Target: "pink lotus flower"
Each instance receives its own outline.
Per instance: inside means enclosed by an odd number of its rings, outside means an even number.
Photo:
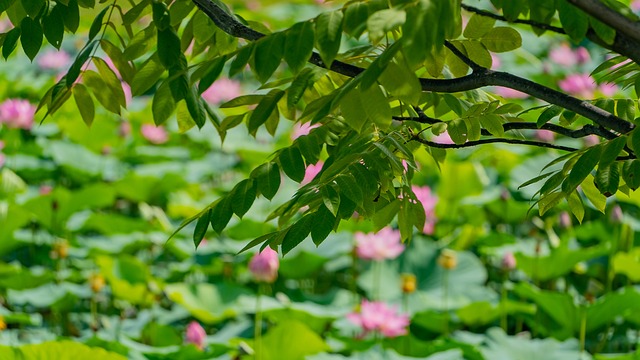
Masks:
[[[568,212],[564,211],[559,214],[559,226],[562,228],[569,228],[571,225],[572,224],[571,217]]]
[[[497,69],[501,68],[502,64],[501,60],[499,56],[493,53],[491,53],[492,64],[491,68],[493,69]]]
[[[571,95],[578,96],[584,98],[592,98],[597,86],[592,78],[587,74],[571,74],[561,81],[558,84],[561,89]]]
[[[53,191],[53,187],[50,185],[41,185],[39,189],[39,194],[43,196],[49,195]]]
[[[635,0],[631,2],[630,7],[633,11],[640,11],[640,0]]]
[[[554,142],[555,138],[555,133],[551,131],[547,130],[536,130],[534,135],[537,140],[544,142],[550,143]]]
[[[319,163],[308,165],[305,171],[305,175],[301,183],[303,185],[310,183],[320,172],[321,171],[323,166],[323,162],[322,161],[318,162]]]
[[[449,134],[446,132],[444,132],[440,134],[433,137],[431,140],[432,141],[436,143],[445,144],[454,144],[454,142],[451,138]]]
[[[307,122],[308,123],[296,123],[293,128],[291,136],[291,139],[294,140],[302,136],[308,135],[312,129],[316,128],[320,125],[319,124],[315,124],[311,125],[311,124]]]
[[[583,140],[586,146],[594,146],[600,143],[600,138],[596,135],[591,134],[583,138]]]
[[[207,90],[202,93],[202,97],[208,102],[214,104],[219,104],[228,101],[241,95],[241,89],[240,82],[230,79],[226,78],[222,78],[215,81]]]
[[[603,83],[599,85],[597,90],[601,93],[606,97],[610,97],[616,94],[618,90],[618,86],[612,83]]]
[[[42,69],[51,70],[61,70],[67,68],[70,64],[72,60],[68,53],[62,50],[58,51],[48,51],[38,57],[37,63]]]
[[[36,108],[36,107],[27,100],[17,99],[10,99],[0,104],[0,122],[5,124],[11,128],[15,128],[30,129],[33,124]]]
[[[193,344],[201,350],[204,348],[206,337],[206,333],[203,327],[199,323],[195,321],[191,321],[186,327],[186,331],[185,342],[188,343]]]
[[[512,252],[506,252],[503,256],[501,261],[501,265],[504,270],[506,270],[510,271],[514,269],[515,269],[517,264],[516,259]]]
[[[617,203],[612,209],[610,214],[610,218],[613,223],[621,223],[624,217],[624,215],[621,208]]]
[[[9,30],[13,28],[13,26],[11,22],[8,18],[2,18],[4,19],[0,19],[0,33],[4,33],[9,31]]]
[[[405,247],[401,242],[401,236],[399,230],[394,230],[389,227],[385,227],[376,233],[367,233],[357,232],[354,234],[356,243],[356,253],[359,258],[367,260],[375,260],[394,259],[402,253]]]
[[[131,126],[129,122],[126,121],[121,123],[119,128],[118,133],[120,137],[126,137],[130,135],[131,133]]]
[[[360,311],[348,314],[347,319],[358,326],[361,327],[365,335],[371,332],[377,331],[386,337],[395,337],[407,334],[407,328],[410,322],[407,314],[398,314],[395,307],[389,306],[382,302],[370,302],[364,299],[360,306]]]
[[[583,64],[587,62],[591,59],[590,55],[587,49],[583,47],[580,47],[574,50],[566,43],[562,43],[560,46],[556,47],[550,51],[549,56],[552,61],[557,64],[567,67],[574,66],[578,64]]]
[[[495,93],[496,94],[506,99],[524,99],[529,97],[529,95],[525,93],[510,88],[502,87],[496,87],[494,91]]]
[[[141,132],[144,138],[150,142],[154,144],[160,144],[164,143],[168,141],[168,134],[166,130],[161,126],[156,126],[148,124],[143,124],[141,128]]]
[[[435,208],[438,201],[438,197],[432,194],[431,188],[427,186],[417,187],[419,186],[412,186],[412,190],[414,193],[417,199],[421,203],[424,208],[426,219],[423,231],[424,234],[433,234],[434,230],[435,224],[437,220],[435,213]]]
[[[253,256],[249,263],[249,270],[257,281],[270,283],[274,282],[278,274],[279,262],[278,253],[269,247],[266,247],[263,251]]]

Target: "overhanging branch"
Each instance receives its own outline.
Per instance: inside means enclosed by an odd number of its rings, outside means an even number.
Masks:
[[[623,15],[607,6],[599,0],[566,0],[579,9],[614,29],[618,32],[636,41],[640,41],[640,24],[629,19]]]
[[[499,138],[484,139],[466,142],[462,144],[453,144],[437,143],[421,138],[416,135],[410,139],[431,147],[448,149],[450,148],[459,149],[457,148],[475,147],[475,146],[493,143],[504,143],[522,145],[540,147],[572,152],[576,151],[579,149],[554,144],[536,141],[515,139]]]
[[[450,93],[472,90],[488,86],[502,86],[523,92],[540,99],[572,111],[583,116],[604,127],[620,133],[627,133],[634,128],[632,124],[618,117],[587,102],[570,96],[536,83],[505,72],[500,72],[483,69],[463,77],[451,79],[432,79],[420,78],[421,87],[423,91]],[[211,0],[192,0],[219,28],[232,36],[252,41],[258,40],[266,35],[244,25]],[[329,69],[349,77],[354,77],[366,70],[340,61],[334,61]],[[328,68],[318,54],[314,52],[308,61],[313,64],[321,67]]]

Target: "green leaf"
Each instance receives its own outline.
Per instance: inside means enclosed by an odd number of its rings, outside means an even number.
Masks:
[[[418,105],[418,103],[422,94],[422,89],[418,78],[413,71],[407,68],[405,64],[399,65],[394,62],[390,62],[380,76],[379,81],[386,90],[394,96],[407,103],[413,105]]]
[[[206,213],[197,220],[195,228],[193,235],[193,240],[196,249],[200,245],[208,229],[212,213],[210,208]]]
[[[111,91],[113,97],[119,104],[121,106],[126,108],[126,98],[122,86],[121,82],[118,78],[114,71],[109,66],[105,61],[98,57],[94,57],[93,61],[101,76],[104,82],[107,86],[105,90]]]
[[[574,190],[567,198],[567,203],[568,201],[569,208],[572,213],[581,224],[583,220],[585,212],[584,206],[581,198],[577,191]]]
[[[180,59],[182,55],[182,52],[180,44],[180,40],[175,31],[171,27],[163,30],[158,30],[157,35],[157,53],[161,64],[167,69],[179,65]]]
[[[308,21],[296,23],[286,32],[286,37],[284,53],[284,58],[294,74],[297,74],[305,65],[311,56],[315,39],[314,25]]]
[[[2,54],[5,59],[8,59],[9,55],[14,51],[17,46],[18,40],[20,39],[21,31],[20,27],[15,27],[9,31],[4,39],[2,46]]]
[[[0,14],[4,12],[8,9],[14,4],[16,0],[0,0]]]
[[[155,125],[161,125],[172,115],[176,108],[176,104],[171,92],[168,81],[164,81],[158,88],[158,89],[154,95],[152,102],[152,112]]]
[[[406,20],[406,15],[405,11],[394,8],[377,11],[368,17],[367,24],[367,28],[369,33],[369,37],[372,43],[375,44],[379,42],[388,32],[404,24]]]
[[[363,2],[355,2],[348,5],[345,10],[344,29],[345,33],[346,33],[357,39],[362,35],[366,28],[367,21],[369,14],[369,7],[367,3]]]
[[[583,154],[578,159],[572,168],[567,178],[563,184],[563,190],[565,193],[569,193],[582,183],[584,179],[588,176],[598,163],[602,152],[602,146],[596,146],[589,149]]]
[[[362,97],[360,91],[352,90],[345,95],[340,103],[340,109],[346,123],[358,132],[361,132],[368,119],[364,106],[362,102]]]
[[[275,196],[280,186],[281,179],[280,170],[278,164],[274,162],[270,162],[263,164],[257,168],[252,172],[252,177],[256,178],[258,189],[262,195],[266,198],[270,200]]]
[[[311,232],[311,236],[314,243],[318,246],[324,241],[333,229],[336,219],[332,212],[325,206],[321,205],[318,209],[313,215],[312,227]]]
[[[75,84],[73,88],[73,94],[76,105],[84,122],[87,126],[91,126],[95,115],[95,110],[93,100],[87,89],[84,85],[80,84]]]
[[[465,29],[463,33],[464,37],[471,39],[480,39],[490,31],[494,27],[496,20],[489,17],[479,15],[474,13],[469,20]]]
[[[479,117],[480,124],[493,135],[499,137],[504,136],[504,130],[500,116],[492,114],[488,114]]]
[[[285,33],[274,33],[263,38],[256,42],[254,55],[254,59],[252,64],[258,79],[262,84],[266,83],[278,67],[280,65],[284,50],[285,42]]]
[[[598,166],[601,167],[606,167],[613,163],[620,154],[627,142],[627,136],[623,135],[609,141],[604,147]],[[638,133],[635,130],[634,133]]]
[[[484,35],[481,40],[482,44],[489,50],[495,52],[505,52],[517,49],[522,45],[522,39],[518,31],[509,27],[495,27]]]
[[[351,174],[344,174],[337,176],[334,180],[338,186],[340,194],[345,196],[352,201],[357,204],[361,204],[363,200],[363,195],[362,190],[359,185]]]
[[[586,14],[571,4],[566,0],[558,0],[557,3],[558,14],[563,28],[572,40],[577,43],[581,41],[585,36],[589,27],[589,20]]]
[[[79,75],[82,68],[93,52],[98,43],[97,41],[91,41],[86,45],[84,49],[80,51],[73,63],[70,67],[65,77],[66,85],[70,88],[72,84],[76,81]]]
[[[264,124],[275,109],[276,109],[278,101],[283,97],[285,91],[278,89],[273,89],[261,99],[258,105],[251,114],[249,119],[248,124],[249,133],[255,134],[258,128]]]
[[[604,167],[600,166],[599,165],[595,177],[595,184],[598,189],[600,193],[608,197],[616,193],[618,189],[620,180],[620,166],[618,162],[614,162]]]
[[[581,184],[581,188],[584,194],[587,198],[593,205],[597,209],[604,214],[605,211],[607,199],[604,195],[601,194],[594,184],[594,181],[590,180],[593,178],[589,178]]]
[[[280,321],[266,333],[262,339],[262,346],[264,359],[302,359],[311,358],[313,354],[321,353],[329,350],[329,347],[319,335],[309,328],[308,324],[294,319],[287,318],[286,320]]]
[[[375,85],[366,90],[361,89],[360,94],[361,100],[367,116],[375,124],[382,129],[385,130],[390,126],[392,122],[391,109],[388,100],[384,95],[380,87]]]
[[[64,24],[67,29],[72,33],[76,32],[79,26],[80,18],[79,12],[79,8],[77,0],[69,0],[66,11],[64,13]]]
[[[336,11],[324,12],[317,17],[315,22],[316,28],[316,45],[323,61],[328,69],[337,55],[340,47],[342,28],[343,14],[341,10],[334,10]]]
[[[255,184],[252,179],[245,179],[236,185],[232,191],[230,196],[231,198],[231,207],[233,211],[238,217],[242,218],[251,207],[256,197],[257,193]]]
[[[81,359],[104,360],[124,360],[127,358],[115,352],[107,351],[98,347],[91,347],[78,342],[66,340],[60,341],[49,341],[36,344],[30,344],[12,347],[6,346],[0,346],[0,357],[4,360],[42,359],[46,358],[65,359]]]
[[[564,193],[559,191],[557,192],[553,192],[548,194],[541,197],[538,203],[539,211],[540,216],[544,215],[548,210],[556,206],[561,200],[565,198]]]
[[[82,78],[84,83],[92,92],[95,97],[102,106],[109,111],[115,114],[120,114],[120,105],[112,100],[115,96],[107,84],[103,79],[101,75],[91,70],[86,70],[83,74]]]
[[[190,88],[185,97],[185,100],[189,114],[200,130],[205,124],[206,122],[206,114],[204,106],[195,86],[195,85]]]
[[[340,205],[340,196],[332,184],[329,184],[321,188],[321,193],[324,206],[335,216],[337,216]]]
[[[21,22],[20,26],[22,30],[21,42],[23,50],[28,57],[32,61],[38,53],[42,44],[43,38],[43,30],[39,22],[36,21],[29,17],[25,17]]]
[[[297,105],[309,85],[311,85],[315,74],[313,70],[309,68],[306,68],[299,72],[296,76],[287,90],[287,106],[291,108]]]
[[[104,17],[109,9],[112,7],[108,6],[107,6],[95,17],[89,30],[88,39],[90,41],[94,39],[95,37],[100,31],[102,29]]]
[[[611,45],[614,43],[616,32],[614,29],[600,21],[592,17],[589,17],[589,22],[591,26],[595,32],[606,44]]]
[[[624,179],[627,186],[633,190],[636,190],[640,185],[640,160],[636,159],[632,160],[627,160],[623,165],[622,174]]]
[[[42,8],[46,3],[46,1],[44,0],[21,0],[21,3],[23,8],[26,12],[26,13],[30,18],[35,19],[39,14]]]
[[[286,234],[282,241],[282,251],[283,255],[285,255],[298,245],[308,236],[311,231],[314,217],[310,215],[306,215],[292,225]]]
[[[212,206],[210,217],[209,217],[212,229],[219,234],[222,234],[222,232],[227,225],[231,218],[233,214],[232,205],[231,207],[232,200],[230,196],[228,197],[224,197],[217,201],[213,207]]]
[[[381,74],[385,71],[387,67],[391,62],[396,54],[401,48],[401,42],[397,42],[385,49],[381,55],[377,57],[363,73],[362,72],[361,78],[360,89],[368,89],[375,84]]]
[[[159,80],[162,75],[165,71],[164,67],[160,64],[158,59],[156,56],[152,56],[144,62],[135,74],[131,83],[131,91],[133,96],[138,96],[143,94],[153,87]]]
[[[44,35],[49,43],[57,49],[60,49],[64,35],[64,23],[62,11],[62,5],[57,5],[42,18],[42,24]]]
[[[300,150],[296,147],[288,147],[281,150],[278,158],[281,166],[285,174],[290,178],[295,181],[299,183],[304,179],[305,173],[305,165]]]
[[[240,49],[234,59],[231,63],[229,69],[229,78],[240,72],[244,70],[245,67],[249,61],[254,50],[254,43],[250,43]]]

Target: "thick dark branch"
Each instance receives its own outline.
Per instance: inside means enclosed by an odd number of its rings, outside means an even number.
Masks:
[[[579,9],[604,23],[614,29],[618,32],[636,41],[640,41],[640,24],[629,19],[623,15],[607,6],[599,0],[566,0]]]
[[[628,57],[640,65],[640,42],[632,39],[621,33],[617,33],[613,43],[608,45],[603,39],[599,37],[593,29],[589,28],[586,37],[593,42],[604,48],[608,49]],[[566,34],[566,31],[562,28],[530,20],[522,19],[517,19],[510,21],[501,15],[495,14],[489,11],[464,4],[460,4],[462,8],[468,11],[479,15],[506,22],[520,24],[525,24],[539,29],[551,31],[561,34]]]
[[[521,24],[529,25],[536,28],[550,31],[555,32],[561,34],[567,34],[563,28],[554,26],[547,24],[538,22],[531,20],[521,19],[517,19],[510,21],[503,16],[484,10],[471,6],[465,4],[461,4],[461,7],[467,11],[478,14],[479,15],[506,22]]]
[[[462,144],[450,144],[438,143],[423,139],[416,135],[410,139],[416,141],[428,146],[438,148],[464,148],[493,143],[504,143],[531,146],[554,149],[571,152],[577,151],[579,149],[554,144],[529,140],[525,140],[501,138],[484,139],[473,141],[469,141]]]
[[[586,125],[579,129],[573,130],[551,123],[546,123],[539,127],[535,123],[525,122],[509,122],[502,125],[504,131],[506,132],[516,130],[547,130],[571,138],[582,138],[591,135],[596,135],[608,139],[612,139],[617,137],[616,135],[602,128],[591,125]],[[394,116],[393,119],[397,121],[412,121],[424,124],[430,124],[443,123],[446,122],[420,113],[418,117],[412,117]],[[481,129],[481,134],[485,136],[492,136],[492,134],[485,129]]]
[[[575,112],[606,128],[622,133],[626,133],[632,130],[634,126],[626,121],[588,103],[533,82],[511,74],[483,69],[463,77],[452,79],[431,79],[421,78],[420,82],[423,91],[450,93],[472,90],[488,86],[502,86],[518,90],[561,107]],[[193,0],[196,5],[222,30],[233,36],[253,41],[259,39],[265,35],[242,24],[231,15],[226,12],[215,3],[210,0]],[[354,77],[363,72],[365,69],[338,61],[334,61],[329,69],[349,77]],[[313,54],[308,62],[321,67],[328,68],[317,53]]]

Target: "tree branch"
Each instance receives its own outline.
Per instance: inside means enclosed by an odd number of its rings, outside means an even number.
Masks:
[[[535,123],[525,122],[509,122],[502,125],[504,131],[506,132],[516,130],[547,130],[571,138],[582,138],[590,135],[594,135],[602,137],[606,139],[612,139],[618,136],[599,127],[591,125],[586,125],[579,129],[571,130],[556,124],[546,123],[539,127]],[[394,116],[393,119],[397,121],[412,121],[424,124],[431,124],[444,123],[446,122],[420,113],[418,117],[412,117]],[[481,134],[485,136],[492,136],[492,134],[485,129],[481,129]]]
[[[421,87],[423,91],[450,93],[472,90],[488,86],[501,86],[524,92],[532,96],[572,111],[583,116],[604,127],[620,133],[628,133],[634,128],[632,124],[585,101],[570,96],[536,83],[508,73],[493,71],[479,67],[483,70],[475,71],[469,75],[452,79],[432,79],[420,78]],[[266,35],[247,27],[241,23],[211,0],[192,0],[220,29],[233,36],[253,41],[260,39]],[[362,73],[365,69],[339,61],[334,61],[329,69],[349,77],[354,77]],[[309,60],[312,64],[322,67],[327,68],[318,53],[314,52]]]
[[[608,45],[603,39],[598,36],[592,28],[589,28],[586,35],[587,38],[598,45],[628,57],[640,65],[640,42],[630,38],[621,33],[617,33],[613,43]],[[544,30],[552,31],[557,33],[566,35],[566,31],[562,28],[530,20],[522,19],[517,19],[510,21],[501,15],[495,14],[489,11],[464,4],[460,6],[467,11],[483,16],[488,17],[493,19],[510,23],[523,24],[529,25],[536,28]]]
[[[636,41],[640,41],[640,24],[629,19],[623,15],[605,5],[605,4],[598,0],[566,0],[570,3],[584,12],[616,30],[618,32]]]
[[[522,145],[549,148],[564,151],[573,152],[579,150],[574,148],[554,144],[536,141],[502,138],[483,139],[474,141],[469,141],[462,144],[447,144],[434,142],[421,138],[417,135],[415,135],[410,139],[431,147],[448,149],[449,148],[464,148],[493,143],[504,143]]]

